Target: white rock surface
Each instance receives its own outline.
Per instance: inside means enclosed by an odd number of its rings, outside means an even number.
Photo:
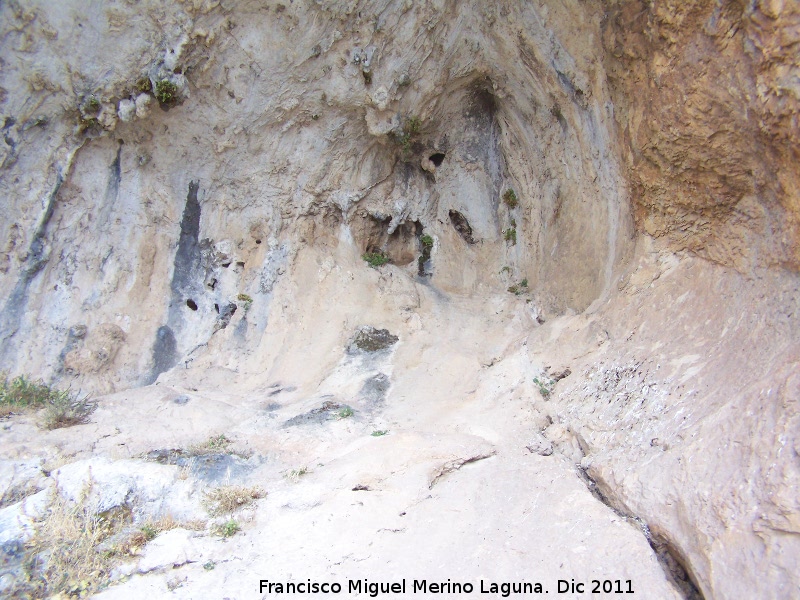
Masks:
[[[114,461],[104,457],[95,457],[68,464],[53,472],[52,476],[62,497],[72,503],[84,501],[95,513],[102,513],[118,507],[134,508],[142,514],[156,517],[170,515],[177,519],[189,519],[201,517],[205,514],[200,505],[201,499],[194,488],[194,482],[179,479],[180,469],[175,466],[162,465],[132,460]]]
[[[123,99],[119,101],[118,114],[120,120],[127,123],[133,120],[137,115],[137,107],[135,101],[131,99]]]

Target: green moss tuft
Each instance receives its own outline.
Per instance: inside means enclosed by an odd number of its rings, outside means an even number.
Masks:
[[[384,253],[379,251],[380,252],[368,252],[362,255],[362,259],[366,261],[371,267],[376,268],[385,264],[389,262],[388,256]]]
[[[156,82],[154,95],[159,102],[164,105],[171,105],[176,103],[178,99],[178,89],[176,84],[168,80],[160,80]]]

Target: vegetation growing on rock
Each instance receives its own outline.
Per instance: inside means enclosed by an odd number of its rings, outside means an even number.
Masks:
[[[389,257],[384,253],[380,251],[374,252],[367,252],[362,255],[362,259],[367,262],[370,267],[376,268],[384,265],[390,262]]]
[[[176,84],[166,79],[156,81],[154,92],[154,94],[157,100],[163,105],[168,106],[177,103],[178,99],[178,88]]]

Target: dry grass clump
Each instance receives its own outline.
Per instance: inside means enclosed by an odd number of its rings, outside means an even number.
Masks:
[[[191,446],[188,450],[188,454],[191,456],[201,456],[211,454],[223,454],[229,452],[229,446],[234,442],[224,434],[220,434],[215,436],[212,436],[206,441],[201,444]]]
[[[88,395],[82,397],[78,394],[74,394],[70,390],[56,391],[45,406],[42,425],[49,430],[86,423],[90,415],[97,409],[97,402],[90,399]]]
[[[257,486],[249,487],[230,485],[226,485],[211,489],[205,493],[204,503],[210,515],[215,516],[229,514],[252,503],[255,500],[260,499],[266,496],[266,492]]]
[[[120,509],[101,515],[94,514],[85,502],[87,492],[81,502],[73,504],[56,495],[43,519],[37,525],[35,533],[26,548],[23,566],[24,579],[12,591],[12,597],[49,597],[60,593],[68,596],[83,598],[97,591],[107,579],[113,564],[113,554],[99,549],[101,543],[122,530],[131,520],[130,510]]]
[[[23,575],[10,590],[10,598],[48,598],[52,596],[83,598],[90,596],[107,585],[112,570],[123,558],[137,555],[142,548],[162,532],[180,527],[195,530],[205,530],[205,522],[199,521],[181,522],[170,516],[149,520],[137,526],[132,526],[132,511],[126,507],[120,507],[101,514],[92,513],[91,505],[86,502],[91,486],[87,486],[79,503],[71,503],[55,493],[47,512],[36,525],[34,535],[26,546],[23,561]]]
[[[148,542],[153,540],[162,532],[181,527],[183,527],[183,523],[178,522],[170,515],[155,520],[149,519],[143,523],[136,529],[130,531],[104,552],[114,556],[135,556]]]
[[[285,478],[292,483],[298,483],[301,477],[311,472],[308,467],[305,466],[298,469],[294,469],[287,471],[284,475]]]

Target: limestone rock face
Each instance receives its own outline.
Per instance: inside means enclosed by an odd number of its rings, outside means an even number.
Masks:
[[[492,557],[493,577],[554,582],[560,577],[633,579],[644,598],[794,597],[800,592],[798,381],[800,327],[799,10],[794,2],[498,1],[467,0],[286,2],[254,0],[108,1],[0,2],[0,372],[26,373],[97,395],[99,407],[88,424],[44,432],[33,415],[15,415],[1,422],[2,519],[11,532],[0,542],[17,563],[53,488],[72,501],[94,484],[96,507],[126,506],[142,515],[203,521],[202,492],[208,485],[261,485],[269,494],[238,517],[243,532],[223,544],[210,533],[177,529],[116,574],[132,578],[100,594],[108,598],[172,592],[178,597],[249,596],[255,565],[270,563],[273,577],[330,577],[475,577]],[[297,541],[308,522],[317,524],[319,537]],[[13,589],[17,575],[4,574],[0,590]]]
[[[180,3],[116,3],[79,17],[77,4],[13,3],[3,9],[7,63],[3,76],[6,152],[2,165],[7,214],[2,223],[4,293],[2,319],[3,359],[10,370],[38,370],[107,390],[149,382],[181,361],[192,360],[212,335],[249,334],[243,345],[251,348],[268,318],[274,286],[301,245],[347,245],[353,257],[380,249],[394,264],[416,270],[422,232],[438,240],[429,280],[448,292],[467,293],[504,285],[497,273],[528,280],[550,312],[584,309],[609,286],[613,268],[630,248],[631,222],[608,91],[596,48],[585,40],[600,41],[600,9],[584,8],[586,18],[565,20],[567,9],[482,3],[402,4],[385,9],[368,2],[356,8],[342,2],[289,6],[242,1],[229,5]],[[68,331],[78,325],[87,329],[85,344],[76,343]],[[501,199],[510,188],[520,201],[512,207]],[[26,351],[31,335],[41,339],[36,354]],[[120,330],[105,344],[110,325]]]
[[[797,272],[800,262],[800,181],[796,165],[800,157],[797,141],[800,131],[800,5],[782,1],[716,3],[700,0],[671,4],[624,0],[610,3],[603,30],[604,58],[625,158],[636,203],[638,224],[652,236],[665,236],[675,248],[688,249],[717,262],[748,272],[756,265],[784,265]]]

